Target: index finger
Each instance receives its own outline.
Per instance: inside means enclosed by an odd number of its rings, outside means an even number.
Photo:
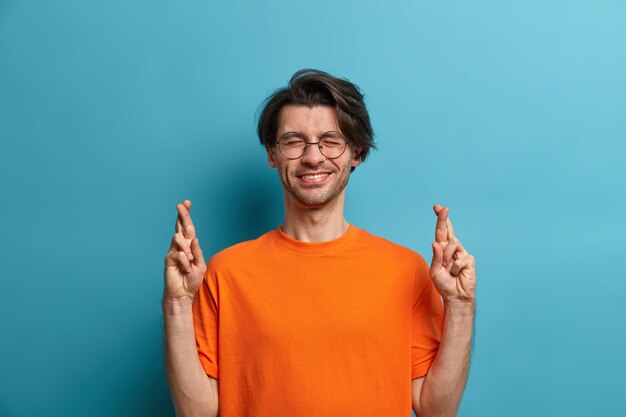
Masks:
[[[455,239],[454,230],[450,219],[448,217],[446,221],[448,236],[448,240],[453,240]]]
[[[186,239],[192,239],[196,237],[195,230],[188,208],[183,204],[178,204],[177,208],[179,215],[179,219],[182,229],[183,234]],[[188,203],[189,207],[192,204]]]

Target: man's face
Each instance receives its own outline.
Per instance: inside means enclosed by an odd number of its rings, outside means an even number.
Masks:
[[[292,198],[302,205],[310,207],[320,207],[335,199],[343,193],[349,179],[351,168],[359,165],[360,160],[349,142],[345,151],[340,157],[333,159],[326,158],[320,151],[318,145],[307,145],[303,156],[297,159],[291,160],[284,157],[276,147],[268,148],[269,165],[277,169],[286,194],[286,198]],[[282,108],[279,117],[279,123],[276,137],[279,138],[287,132],[295,132],[305,138],[307,142],[318,142],[323,133],[334,131],[342,133],[338,125],[337,117],[334,108],[327,106],[317,106],[310,108],[303,105],[287,105]]]

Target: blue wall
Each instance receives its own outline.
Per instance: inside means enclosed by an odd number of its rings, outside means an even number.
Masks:
[[[626,153],[626,5],[623,1],[404,1],[389,5],[373,1],[260,2],[154,1],[0,1],[0,238],[2,316],[0,323],[0,416],[173,416],[162,363],[161,297],[163,260],[173,234],[176,203],[188,197],[194,204],[192,212],[206,255],[277,226],[283,217],[280,185],[255,137],[255,110],[268,93],[285,84],[292,73],[303,67],[319,68],[354,81],[364,90],[380,148],[350,179],[346,217],[356,225],[418,250],[429,260],[435,222],[431,207],[436,201],[449,206],[458,236],[477,258],[479,306],[472,371],[459,416],[624,416],[623,375],[626,371],[626,285],[623,272]]]

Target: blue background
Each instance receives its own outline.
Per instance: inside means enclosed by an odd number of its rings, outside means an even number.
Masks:
[[[192,214],[206,255],[276,227],[283,217],[281,186],[255,136],[255,113],[262,100],[300,68],[314,67],[354,81],[365,92],[379,148],[350,178],[346,211],[350,222],[419,251],[430,261],[435,222],[433,203],[448,205],[458,236],[477,259],[479,302],[472,370],[459,416],[626,416],[623,376],[626,371],[624,250],[626,99],[626,4],[622,1],[457,1],[384,3],[372,1],[261,2],[153,1],[0,1],[0,133],[1,227],[0,416],[172,416],[173,412],[163,366],[161,307],[163,260],[174,230],[176,202],[192,199]]]

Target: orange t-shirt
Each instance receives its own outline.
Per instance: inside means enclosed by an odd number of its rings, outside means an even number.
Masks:
[[[284,234],[280,227],[253,240],[240,243],[218,253],[209,260],[204,280],[193,304],[195,334],[200,361],[207,374],[219,380],[219,408],[221,417],[363,416],[408,417],[412,415],[411,379],[426,375],[439,346],[443,320],[442,301],[429,276],[427,263],[418,253],[350,225],[347,232],[338,239],[317,243],[299,242]]]

